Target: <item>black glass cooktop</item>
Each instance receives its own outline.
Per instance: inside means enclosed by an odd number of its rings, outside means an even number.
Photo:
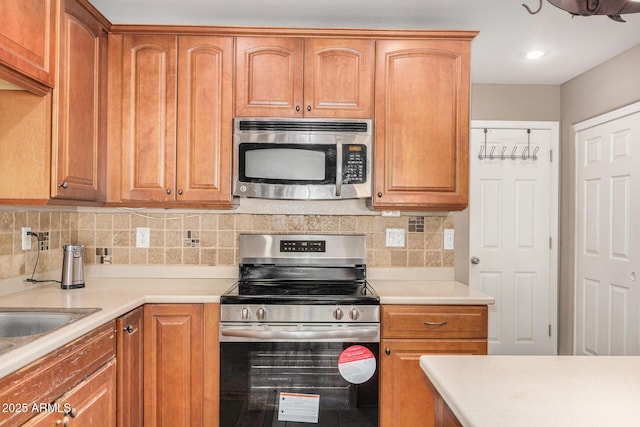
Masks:
[[[221,303],[234,304],[335,304],[340,305],[379,304],[379,298],[366,281],[366,269],[363,265],[332,267],[302,266],[277,266],[269,264],[241,264],[239,271],[239,280],[231,289],[221,296]]]
[[[353,283],[321,282],[238,282],[221,297],[221,303],[234,304],[333,304],[340,305],[379,304],[379,298],[366,282]]]

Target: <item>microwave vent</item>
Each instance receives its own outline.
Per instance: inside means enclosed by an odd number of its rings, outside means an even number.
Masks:
[[[339,132],[345,132],[368,133],[368,122],[348,121],[288,121],[248,120],[241,120],[238,124],[238,129],[242,131],[305,131],[328,132],[338,131]]]

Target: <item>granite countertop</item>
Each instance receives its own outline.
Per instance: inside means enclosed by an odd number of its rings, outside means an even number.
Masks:
[[[62,290],[58,284],[50,284],[0,297],[0,307],[59,308],[100,308],[99,311],[14,349],[0,354],[0,378],[20,368],[101,325],[145,303],[219,303],[221,295],[236,282],[237,268],[214,267],[189,269],[163,266],[97,268],[91,265],[85,272],[86,288],[71,290]],[[420,271],[421,280],[416,280],[414,274],[400,274],[400,278],[390,279],[390,275],[398,276],[398,272],[378,271],[370,281],[374,289],[380,296],[382,304],[493,304],[493,298],[485,295],[449,278],[438,271]]]
[[[640,420],[640,357],[632,356],[421,356],[420,363],[422,369],[463,426],[491,427],[510,426],[526,427],[549,426],[637,426]]]

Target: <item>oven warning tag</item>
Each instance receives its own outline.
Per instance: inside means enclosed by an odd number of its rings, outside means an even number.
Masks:
[[[359,345],[354,345],[345,349],[340,355],[338,361],[338,366],[341,376],[347,381],[354,384],[360,384],[365,382],[373,376],[376,370],[376,362],[374,354],[366,347]]]
[[[279,395],[278,421],[285,421],[309,423],[318,423],[319,407],[320,396],[316,394],[302,394],[281,392]]]

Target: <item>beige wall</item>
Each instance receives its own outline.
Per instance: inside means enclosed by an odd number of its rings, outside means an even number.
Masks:
[[[561,139],[561,243],[560,290],[559,294],[560,306],[560,334],[559,351],[564,354],[573,353],[574,279],[574,249],[575,169],[575,154],[573,125],[580,122],[635,102],[640,101],[640,44],[608,61],[566,82],[561,89],[562,108]]]

